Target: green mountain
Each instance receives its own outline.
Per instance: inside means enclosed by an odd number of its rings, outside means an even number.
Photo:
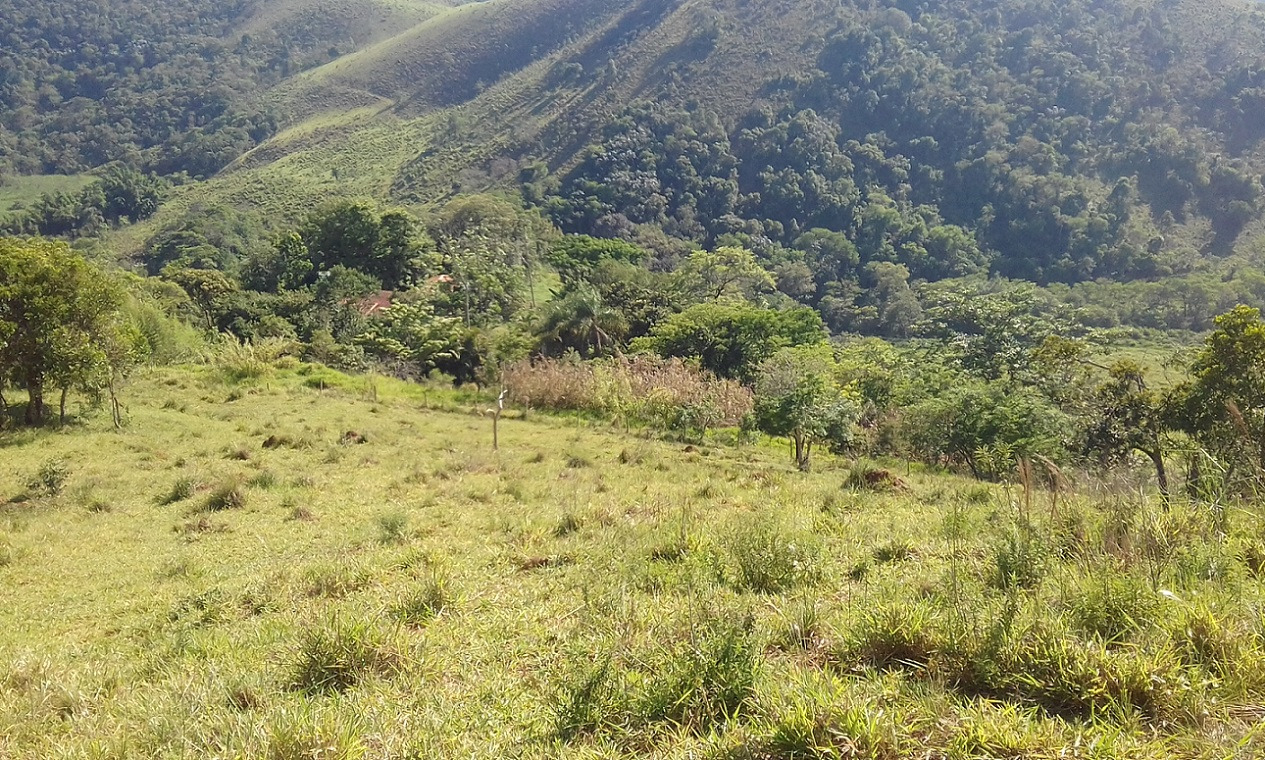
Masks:
[[[0,55],[0,164],[11,174],[71,174],[119,159],[148,170],[207,178],[172,188],[154,221],[115,233],[116,246],[135,251],[152,231],[208,204],[257,212],[269,219],[296,218],[329,196],[370,197],[423,206],[467,191],[520,190],[565,230],[635,239],[670,259],[679,250],[734,235],[775,263],[782,250],[820,242],[823,229],[847,238],[830,263],[810,262],[815,305],[872,261],[897,262],[917,278],[935,279],[985,271],[1044,282],[1164,277],[1256,251],[1262,203],[1260,142],[1265,133],[1265,13],[1237,0],[947,2],[858,0],[636,0],[496,0],[467,4],[381,0],[193,4],[184,0],[99,2],[91,24],[80,3],[3,1],[6,52]]]

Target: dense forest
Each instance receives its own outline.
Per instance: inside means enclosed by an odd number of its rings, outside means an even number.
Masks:
[[[604,128],[601,141],[574,167],[530,186],[529,193],[568,231],[635,238],[650,229],[703,244],[734,235],[763,250],[792,277],[806,265],[813,275],[803,298],[830,311],[848,305],[867,265],[875,261],[900,264],[916,279],[938,279],[984,272],[1043,283],[1147,279],[1188,272],[1203,255],[1226,256],[1261,209],[1260,167],[1250,158],[1265,133],[1262,59],[1233,50],[1186,51],[1162,4],[1148,9],[1124,2],[1014,3],[897,3],[848,8],[831,27],[814,69],[767,83],[767,101],[732,124],[704,111],[675,111],[649,104],[635,105]]]

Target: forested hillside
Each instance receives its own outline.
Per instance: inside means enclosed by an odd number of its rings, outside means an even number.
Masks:
[[[444,3],[374,2],[355,3],[158,0],[3,0],[0,13],[0,174],[71,174],[117,161],[162,174],[186,172],[195,177],[209,177],[276,130],[276,118],[254,100],[261,91],[304,69],[335,58],[400,27],[433,15]]]
[[[771,3],[646,0],[625,4],[576,0],[497,0],[471,4],[376,0],[347,4],[282,0],[212,4],[104,2],[91,5],[4,0],[0,166],[12,174],[69,174],[120,161],[144,173],[210,178],[165,192],[157,224],[166,227],[217,205],[291,224],[330,195],[402,202],[422,209],[460,193],[498,189],[518,193],[566,232],[623,238],[650,248],[663,268],[694,248],[734,242],[754,250],[789,295],[820,310],[832,327],[848,324],[883,278],[913,282],[991,273],[1045,284],[1231,274],[1256,265],[1265,111],[1265,14],[1247,3],[1137,0],[978,2],[787,0]],[[8,227],[54,234],[101,229],[88,201],[62,197]],[[125,250],[140,251],[153,226],[117,238]]]

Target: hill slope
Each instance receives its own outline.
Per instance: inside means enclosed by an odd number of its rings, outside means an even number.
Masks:
[[[878,5],[807,0],[766,3],[645,0],[629,4],[581,0],[494,0],[437,13],[398,33],[282,82],[265,96],[284,128],[212,181],[177,193],[171,214],[205,201],[262,207],[270,214],[295,215],[332,192],[426,203],[460,192],[536,181],[530,192],[566,230],[637,237],[639,225],[705,243],[724,233],[741,232],[789,244],[811,226],[840,230],[862,247],[867,235],[889,238],[894,250],[874,255],[933,279],[982,267],[1039,281],[1158,276],[1196,266],[1201,256],[1251,250],[1261,209],[1262,54],[1265,26],[1261,12],[1241,2],[1028,2],[984,8],[968,3]],[[916,228],[961,227],[976,241],[967,252],[948,252]],[[882,231],[862,229],[875,214],[896,216]],[[633,163],[618,157],[625,148],[639,152]],[[656,104],[652,112],[628,107],[639,101]],[[540,183],[542,164],[555,178]]]
[[[844,489],[848,469],[824,456],[816,473],[793,472],[783,446],[674,445],[542,415],[502,421],[500,453],[490,451],[490,421],[468,412],[487,404],[381,379],[372,382],[291,364],[245,384],[228,383],[213,366],[147,372],[124,390],[129,422],[122,433],[92,414],[62,430],[0,433],[8,466],[0,471],[0,725],[6,757],[99,756],[270,758],[458,757],[590,758],[785,757],[865,751],[892,760],[935,755],[1062,757],[1087,744],[1109,760],[1260,756],[1256,723],[1264,680],[1256,611],[1261,598],[1259,515],[1240,508],[1224,514],[1064,493],[1053,511],[1018,507],[1010,490],[941,475],[887,473],[893,490]]]

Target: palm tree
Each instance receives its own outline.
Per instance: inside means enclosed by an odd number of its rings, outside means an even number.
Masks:
[[[599,292],[590,286],[581,286],[553,303],[546,314],[538,330],[543,353],[554,355],[561,354],[569,349],[574,350],[586,359],[605,355],[618,350],[619,342],[627,333],[628,325],[621,313],[605,304]]]

